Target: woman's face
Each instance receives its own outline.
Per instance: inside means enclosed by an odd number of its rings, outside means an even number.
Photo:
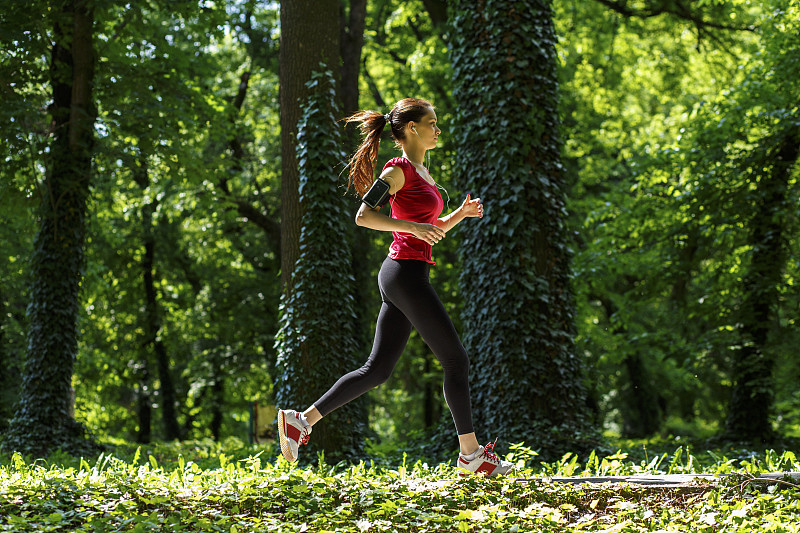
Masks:
[[[437,118],[435,113],[432,109],[424,115],[419,122],[414,123],[415,133],[414,129],[409,128],[409,132],[413,137],[417,138],[422,142],[426,149],[431,149],[436,147],[438,137],[441,131],[437,126]]]

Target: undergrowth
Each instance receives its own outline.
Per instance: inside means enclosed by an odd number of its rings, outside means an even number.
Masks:
[[[368,463],[328,465],[321,456],[315,465],[296,466],[275,458],[273,447],[259,450],[236,443],[221,445],[206,441],[136,448],[121,446],[90,461],[56,453],[46,460],[30,461],[17,454],[0,458],[0,531],[29,532],[64,531],[111,532],[216,532],[235,533],[249,531],[310,532],[402,532],[587,531],[624,532],[665,531],[739,532],[800,531],[800,492],[791,477],[767,488],[751,481],[760,472],[800,470],[793,452],[694,452],[684,445],[669,452],[653,453],[645,447],[580,459],[571,453],[552,463],[536,462],[535,452],[520,445],[511,447],[507,457],[518,465],[514,476],[496,479],[474,476],[460,478],[451,465],[408,461],[408,456]],[[618,476],[635,474],[713,474],[719,476],[680,487],[656,489],[634,485],[563,484],[551,481],[555,476]]]

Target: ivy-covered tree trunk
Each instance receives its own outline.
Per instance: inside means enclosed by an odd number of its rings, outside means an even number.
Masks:
[[[40,227],[35,240],[31,261],[32,282],[30,291],[28,345],[20,399],[5,442],[7,448],[41,456],[56,448],[75,453],[84,452],[90,447],[83,426],[71,417],[71,382],[78,345],[77,322],[80,310],[79,292],[84,268],[85,219],[91,180],[96,111],[92,94],[94,70],[93,29],[94,24],[91,3],[85,0],[68,0],[53,7],[53,44],[50,69],[53,98],[51,110],[53,122],[40,214]]]
[[[456,175],[461,189],[485,200],[486,212],[482,220],[459,229],[463,240],[461,245],[464,343],[472,360],[471,377],[476,426],[479,436],[499,437],[507,442],[524,441],[549,457],[582,447],[578,440],[591,434],[583,384],[583,365],[574,348],[574,304],[570,281],[570,253],[565,225],[565,175],[560,159],[556,42],[549,0],[460,0],[452,3],[450,39],[458,120],[453,130],[457,145]]]
[[[733,389],[726,422],[726,438],[737,441],[770,441],[774,434],[771,424],[770,413],[773,405],[774,379],[773,375],[774,357],[767,344],[786,259],[785,228],[789,207],[787,203],[788,189],[793,169],[798,160],[800,145],[800,132],[795,128],[783,133],[783,138],[765,163],[771,167],[758,181],[754,206],[754,217],[751,223],[750,241],[753,248],[750,268],[743,282],[745,296],[741,311],[740,328],[742,338],[741,347],[734,358],[732,375]]]
[[[314,70],[318,70],[321,62],[338,64],[340,53],[339,0],[294,0],[280,3],[280,25],[281,29],[279,62],[281,134],[281,280],[284,290],[291,290],[291,280],[292,270],[299,256],[299,238],[301,213],[298,190],[298,167],[295,153],[297,129],[301,104],[309,94],[305,85]]]
[[[313,403],[342,375],[361,365],[356,332],[357,320],[353,295],[353,277],[350,272],[350,251],[343,237],[352,219],[347,200],[338,187],[338,174],[335,170],[345,159],[338,123],[338,107],[335,102],[335,84],[331,72],[319,73],[315,72],[308,83],[308,89],[313,92],[304,104],[302,117],[298,125],[297,157],[299,172],[299,191],[303,215],[300,236],[300,255],[293,269],[291,293],[284,293],[281,302],[280,328],[276,339],[277,375],[274,381],[278,407],[302,410]],[[331,413],[314,428],[309,449],[304,448],[302,456],[315,459],[315,451],[324,450],[328,459],[359,455],[362,451],[367,418],[362,399],[357,399]]]

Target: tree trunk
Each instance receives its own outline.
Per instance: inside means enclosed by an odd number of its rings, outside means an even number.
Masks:
[[[136,392],[138,425],[137,438],[137,443],[150,443],[152,436],[152,402],[150,394],[151,381],[149,372],[146,364],[140,374],[139,381],[139,387]]]
[[[5,336],[4,322],[6,321],[6,303],[2,287],[0,287],[0,432],[5,430],[12,411],[11,406],[9,401],[11,396],[8,392],[10,385],[7,373],[7,369],[10,362],[7,353],[7,343]]]
[[[161,327],[156,289],[154,281],[155,259],[155,237],[153,233],[153,217],[158,205],[158,200],[154,199],[142,207],[142,231],[144,247],[144,253],[141,266],[143,287],[145,296],[145,345],[151,346],[156,357],[158,376],[160,384],[159,391],[159,402],[161,406],[164,435],[166,440],[176,440],[180,438],[180,427],[178,423],[176,411],[176,393],[170,370],[170,363],[166,348],[160,337]],[[142,155],[138,166],[134,171],[134,178],[144,193],[150,183],[146,158]],[[148,364],[146,355],[144,365]]]
[[[359,85],[366,16],[366,0],[350,0],[349,10],[341,9],[340,16],[340,44],[342,63],[339,91],[343,117],[350,116],[359,110]],[[368,302],[372,284],[369,278],[371,271],[369,260],[372,245],[369,236],[369,230],[359,228],[354,224],[348,224],[347,233],[351,239],[352,258],[351,267],[355,281],[354,294],[357,302]],[[358,305],[356,309],[359,340],[362,350],[369,351],[372,340],[370,336],[371,323],[374,319],[370,306]],[[359,141],[358,130],[353,127],[345,129],[345,149],[348,154],[356,151]],[[354,196],[350,196],[350,209],[354,214],[360,206],[360,200]]]
[[[797,161],[800,148],[800,134],[796,131],[790,131],[777,148],[771,171],[759,179],[750,240],[753,248],[750,268],[743,282],[745,293],[740,322],[742,338],[741,347],[735,357],[732,374],[733,391],[729,406],[726,425],[726,438],[737,441],[756,441],[769,442],[774,436],[770,419],[773,402],[774,379],[773,375],[774,357],[767,346],[768,336],[773,318],[773,306],[777,304],[778,290],[787,256],[784,240],[787,211],[787,196],[792,170]]]
[[[631,438],[642,438],[654,435],[659,429],[664,415],[663,400],[656,387],[651,374],[639,353],[634,353],[625,358],[624,363],[628,376],[628,388],[626,392],[628,408],[623,415],[623,436]]]
[[[299,244],[301,217],[298,188],[298,167],[295,153],[297,126],[300,115],[300,103],[306,99],[309,93],[305,83],[311,79],[311,72],[321,70],[320,63],[327,63],[332,69],[337,70],[340,56],[339,25],[331,22],[339,20],[339,2],[335,0],[294,0],[280,4],[280,25],[281,29],[279,62],[281,141],[281,282],[285,291],[291,291],[291,274],[299,254]]]
[[[441,31],[444,28],[447,21],[447,0],[422,0],[425,8],[429,16],[434,27]]]
[[[432,370],[432,358],[430,352],[426,350],[424,356],[424,381],[423,404],[424,428],[429,429],[441,420],[441,414],[438,408],[438,398],[434,390],[434,386],[429,377]]]
[[[339,94],[342,106],[343,115],[348,116],[359,110],[359,82],[366,16],[366,0],[350,0],[350,9],[346,12],[342,9],[340,17],[340,45],[342,62]]]
[[[670,295],[670,302],[673,316],[680,317],[689,317],[688,299],[691,281],[697,271],[699,258],[698,253],[701,248],[701,240],[700,231],[695,221],[685,223],[683,231],[687,235],[681,247],[676,250],[675,269]],[[680,417],[687,422],[691,422],[696,418],[695,405],[697,397],[695,392],[682,387],[673,401],[677,406]],[[679,335],[686,339],[693,339],[708,327],[707,318],[694,314],[691,319],[679,320],[675,327]],[[690,349],[685,348],[671,356],[675,361],[693,361],[694,355]]]
[[[211,409],[212,415],[210,427],[214,441],[220,442],[221,437],[221,432],[223,421],[224,393],[224,378],[221,370],[217,364],[214,381],[211,387]]]
[[[86,436],[84,428],[71,417],[71,383],[78,344],[77,322],[80,312],[79,296],[84,264],[85,220],[91,180],[96,111],[92,95],[94,68],[93,31],[93,13],[87,0],[64,1],[60,10],[54,9],[53,44],[50,70],[53,98],[51,109],[53,120],[52,138],[46,164],[46,177],[40,213],[40,225],[31,259],[31,279],[27,359],[22,380],[21,397],[5,443],[9,448],[41,456],[56,448],[75,453],[85,453],[92,445]]]
[[[644,362],[641,354],[637,352],[628,354],[623,361],[624,368],[627,375],[627,382],[622,382],[619,388],[621,404],[620,412],[623,423],[622,435],[626,437],[640,438],[652,435],[657,432],[664,417],[664,399],[659,393],[652,376]],[[622,320],[613,320],[618,311],[617,305],[608,297],[596,295],[592,298],[598,300],[601,304],[614,335],[626,335],[627,327]],[[627,290],[622,287],[618,287],[615,292],[623,293]],[[626,280],[629,284],[633,285],[633,280]]]
[[[281,325],[276,338],[277,363],[274,380],[276,403],[281,408],[302,409],[319,399],[328,389],[336,378],[358,367],[363,360],[363,352],[359,349],[352,284],[350,251],[342,240],[352,219],[338,188],[338,176],[330,170],[345,157],[341,145],[338,107],[333,96],[336,83],[328,70],[314,77],[313,93],[302,102],[308,106],[299,122],[297,156],[301,160],[300,173],[304,211],[301,232],[302,250],[292,275],[293,291],[285,291],[281,298]],[[354,457],[362,453],[367,422],[363,399],[357,399],[327,414],[325,422],[315,426],[310,445],[302,454],[312,458],[317,451],[324,451],[326,459],[337,460],[345,456]]]
[[[454,96],[459,114],[454,129],[460,189],[487,200],[485,215],[481,220],[467,220],[460,227],[462,258],[461,291],[466,295],[463,316],[465,346],[473,360],[471,378],[478,436],[498,436],[508,442],[525,441],[541,450],[544,457],[560,457],[564,450],[573,451],[591,446],[592,429],[586,406],[582,363],[574,349],[574,304],[570,281],[570,256],[565,220],[565,175],[560,159],[561,143],[559,134],[556,39],[548,0],[488,0],[470,1],[462,0],[452,3],[450,40],[454,78]]]

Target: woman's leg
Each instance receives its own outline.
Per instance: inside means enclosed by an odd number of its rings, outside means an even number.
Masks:
[[[469,455],[473,453],[478,450],[480,446],[477,440],[475,433],[473,432],[466,434],[460,434],[458,435],[460,450],[461,455]]]
[[[410,335],[411,325],[402,312],[390,302],[384,301],[379,312],[373,348],[367,361],[362,367],[343,376],[318,400],[306,412],[306,418],[312,425],[322,417],[385,382],[391,374],[404,349]]]
[[[313,405],[307,409],[303,412],[303,416],[308,423],[312,426],[318,422],[322,417],[321,413],[318,410],[315,405]]]
[[[429,266],[425,263],[409,260],[397,261],[386,258],[379,275],[379,284],[384,302],[379,313],[372,352],[366,364],[359,369],[342,376],[325,394],[303,413],[302,418],[308,425],[313,425],[325,415],[386,381],[391,374],[406,345],[413,324],[437,357],[444,369],[444,393],[455,422],[462,454],[470,454],[479,448],[472,426],[472,416],[468,382],[469,360],[450,319],[428,279]],[[296,450],[288,456],[296,457]]]
[[[391,283],[386,283],[381,287],[387,296],[407,318],[433,352],[441,364],[444,375],[444,396],[452,415],[463,448],[472,446],[473,442],[478,443],[474,436],[469,384],[469,359],[452,322],[438,296],[428,280],[429,265],[423,262],[408,260],[400,260],[400,275],[394,277]],[[477,443],[473,449],[464,449],[465,454],[477,450]]]
[[[390,302],[384,301],[379,312],[373,349],[367,362],[359,369],[342,376],[324,395],[302,414],[292,410],[279,410],[278,415],[278,427],[281,450],[287,461],[292,462],[297,460],[299,446],[307,443],[313,425],[327,414],[387,380],[403,350],[410,334],[411,326],[403,314]]]

